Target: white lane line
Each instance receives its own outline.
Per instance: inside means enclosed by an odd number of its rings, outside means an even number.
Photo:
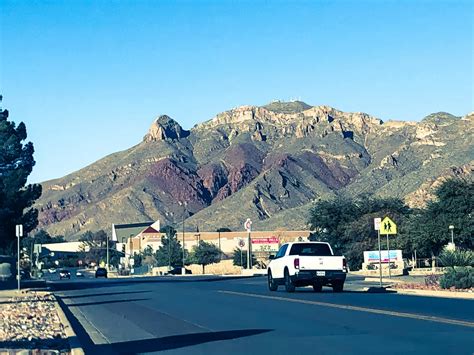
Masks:
[[[447,324],[456,325],[472,328],[474,328],[474,322],[465,321],[446,318],[410,313],[392,311],[347,305],[324,302],[306,300],[289,298],[277,296],[270,296],[257,294],[236,292],[232,291],[220,290],[218,292],[226,294],[250,297],[256,298],[267,299],[289,302],[329,307],[347,310],[364,312],[368,313],[379,314],[412,319],[428,321]]]

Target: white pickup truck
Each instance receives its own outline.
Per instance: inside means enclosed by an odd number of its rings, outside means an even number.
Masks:
[[[313,286],[314,292],[320,292],[323,286],[332,286],[334,292],[342,292],[347,272],[346,260],[344,256],[334,256],[331,246],[327,243],[321,242],[297,242],[293,243],[288,243],[281,246],[276,256],[270,258],[271,260],[268,266],[268,286],[271,291],[276,291],[279,285],[285,285],[286,292],[294,292],[295,287],[306,286]]]

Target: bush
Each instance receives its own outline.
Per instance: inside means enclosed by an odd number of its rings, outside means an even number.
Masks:
[[[440,278],[440,284],[441,288],[446,289],[453,287],[457,289],[466,289],[474,287],[474,268],[469,266],[467,267],[457,267],[449,268],[444,275]]]
[[[462,266],[474,266],[474,251],[470,250],[456,249],[455,251],[445,250],[440,254],[439,259],[443,266],[447,267]]]

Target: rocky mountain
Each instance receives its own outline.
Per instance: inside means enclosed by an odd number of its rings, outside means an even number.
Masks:
[[[386,122],[364,113],[346,113],[327,106],[312,106],[296,101],[292,102],[273,102],[265,106],[241,106],[222,113],[188,131],[168,116],[160,116],[152,124],[142,142],[127,150],[110,155],[70,175],[43,183],[43,196],[35,203],[39,211],[40,227],[53,234],[64,234],[71,239],[87,230],[110,229],[111,223],[129,223],[160,219],[163,225],[180,223],[184,216],[188,230],[213,230],[225,226],[238,231],[246,218],[252,218],[255,229],[297,229],[306,228],[308,210],[313,202],[340,194],[357,195],[363,193],[406,198],[407,202],[420,207],[431,195],[433,187],[448,176],[471,178],[474,164],[474,114],[458,117],[445,113],[435,113],[418,122]]]

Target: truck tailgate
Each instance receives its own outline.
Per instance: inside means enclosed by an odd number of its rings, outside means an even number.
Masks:
[[[300,270],[343,270],[343,256],[297,256],[300,260],[299,265]]]

